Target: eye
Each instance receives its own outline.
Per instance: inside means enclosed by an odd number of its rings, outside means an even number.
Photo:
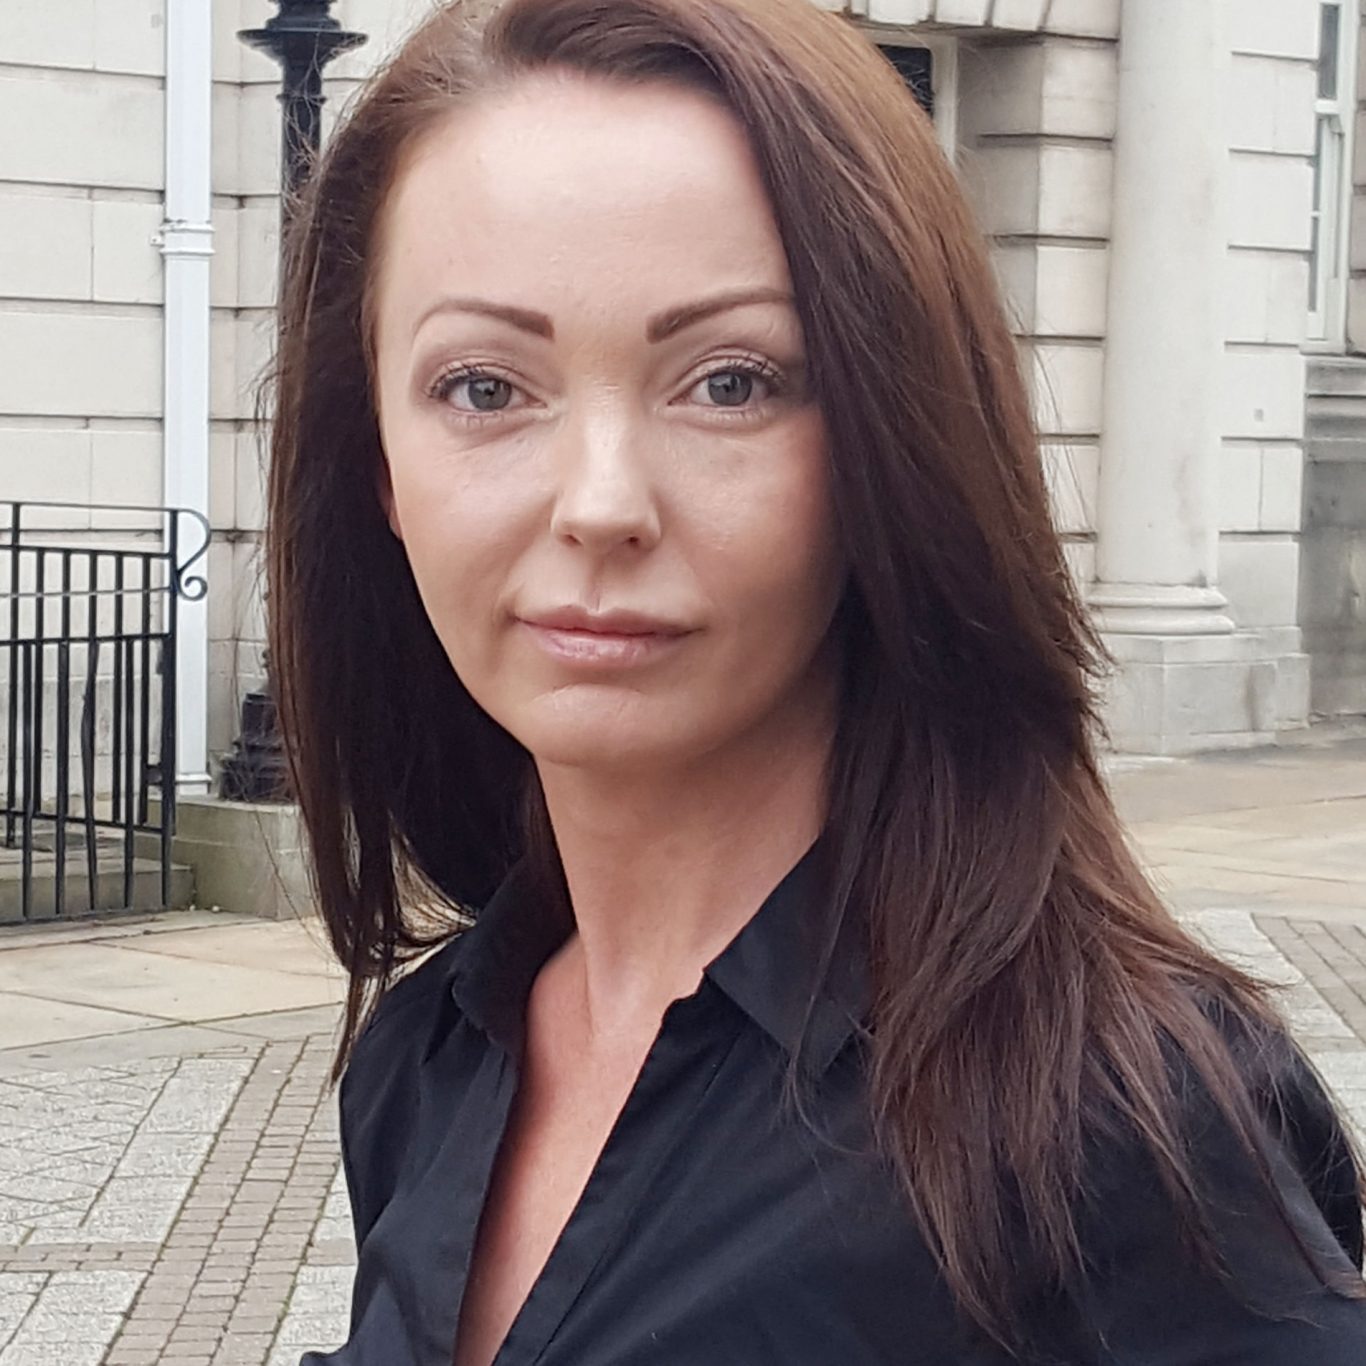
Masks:
[[[742,409],[755,406],[756,388],[758,392],[758,403],[770,398],[781,389],[781,376],[769,366],[753,361],[729,363],[712,371],[695,383],[689,391],[689,396],[707,406],[723,409]]]
[[[463,367],[444,373],[431,388],[430,396],[449,405],[459,413],[472,415],[493,414],[508,409],[519,389],[512,382],[494,373],[470,367]],[[463,396],[465,401],[460,402],[458,396]]]

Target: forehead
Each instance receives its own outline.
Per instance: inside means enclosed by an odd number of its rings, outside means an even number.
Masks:
[[[788,287],[787,265],[772,210],[745,133],[731,113],[704,93],[665,83],[631,86],[556,74],[525,79],[507,92],[452,114],[421,140],[400,172],[384,213],[376,288],[379,321],[402,314],[439,289],[473,287],[535,306],[576,301],[602,306],[604,290],[618,303],[734,284]]]

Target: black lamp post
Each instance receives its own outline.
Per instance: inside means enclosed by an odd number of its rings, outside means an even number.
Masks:
[[[259,29],[241,30],[237,37],[247,45],[267,53],[282,65],[283,77],[280,101],[283,108],[281,216],[287,222],[297,192],[310,169],[321,140],[321,111],[325,100],[322,83],[323,69],[333,58],[368,41],[365,34],[345,30],[330,13],[333,0],[275,0],[279,13]],[[266,657],[267,691],[247,693],[241,706],[241,732],[223,766],[219,794],[227,800],[278,801],[287,799],[287,774]]]
[[[322,82],[323,68],[337,56],[367,42],[366,34],[344,30],[338,20],[329,15],[334,0],[275,0],[280,12],[260,29],[241,30],[237,35],[242,42],[273,57],[283,68],[283,84],[279,98],[283,108],[282,175],[286,214],[291,197],[303,180],[321,141],[321,112],[324,101]]]

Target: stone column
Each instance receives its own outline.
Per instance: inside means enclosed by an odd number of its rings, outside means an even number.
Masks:
[[[1224,276],[1228,239],[1225,204],[1228,152],[1225,122],[1230,58],[1224,0],[1125,0],[1121,10],[1118,105],[1098,506],[1096,579],[1088,598],[1121,669],[1111,697],[1109,721],[1119,749],[1162,754],[1261,738],[1270,725],[1247,686],[1250,662],[1217,585],[1219,529],[1217,502],[1224,358]]]
[[[1226,250],[1224,102],[1228,59],[1221,0],[1127,0],[1121,10],[1120,63],[1098,520],[1097,575],[1100,585],[1091,600],[1108,632],[1181,635],[1226,633],[1234,629],[1217,588],[1218,519],[1216,506],[1223,354],[1223,269]]]

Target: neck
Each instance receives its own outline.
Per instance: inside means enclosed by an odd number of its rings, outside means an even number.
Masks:
[[[766,728],[724,752],[685,769],[635,775],[541,766],[540,775],[573,907],[576,930],[558,957],[581,1003],[590,1037],[609,1040],[652,1034],[669,1003],[695,991],[705,967],[729,944],[770,892],[817,838],[824,824],[826,767],[833,724],[831,707],[815,726],[809,713],[800,724]]]

